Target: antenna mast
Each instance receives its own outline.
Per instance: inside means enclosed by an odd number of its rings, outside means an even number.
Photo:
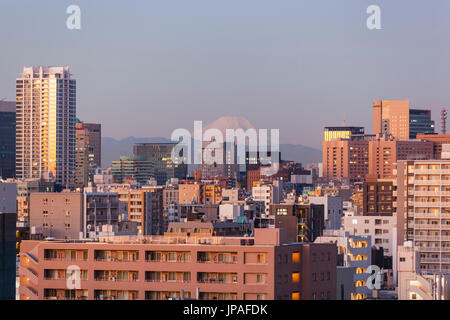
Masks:
[[[441,133],[445,135],[446,133],[446,125],[448,110],[444,108],[442,108],[441,111]]]

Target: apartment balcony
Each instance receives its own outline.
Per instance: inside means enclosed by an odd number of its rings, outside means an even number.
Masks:
[[[413,293],[417,294],[421,299],[422,300],[432,300],[432,299],[431,295],[424,290],[423,291],[422,287],[416,286],[410,286],[410,292]]]
[[[38,284],[38,278],[39,278],[38,274],[34,269],[27,267],[20,267],[19,270],[19,275],[27,278],[32,282],[35,284]]]
[[[19,293],[24,295],[31,299],[38,299],[38,294],[37,290],[36,290],[30,286],[22,286],[22,284],[19,288]]]
[[[435,264],[435,263],[439,264],[443,263],[448,264],[450,264],[450,258],[421,258],[420,261],[420,263],[430,263]]]
[[[419,241],[450,241],[450,235],[446,236],[434,235],[436,236],[426,235],[414,235],[414,240]]]
[[[441,185],[443,181],[438,179],[434,180],[420,180],[414,179],[412,182],[413,184],[418,185]]]
[[[450,203],[446,202],[421,202],[415,201],[414,204],[415,207],[424,207],[431,208],[442,207],[449,206],[450,208]]]
[[[45,299],[43,300],[88,300],[88,297],[86,296],[74,297],[56,296],[48,296],[43,298]]]
[[[444,225],[436,224],[414,224],[414,228],[416,229],[425,230],[440,230],[445,228],[441,227]],[[448,227],[450,227],[449,225]]]
[[[448,169],[414,169],[414,173],[417,174],[430,174],[434,175],[441,174],[450,174],[450,170]]]
[[[441,190],[435,191],[427,191],[415,190],[414,193],[415,196],[433,196],[437,197],[442,196],[450,196],[450,191],[439,191]]]
[[[419,251],[422,252],[450,252],[450,247],[433,247],[419,246]]]

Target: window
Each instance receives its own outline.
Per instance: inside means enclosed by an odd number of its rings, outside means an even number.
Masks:
[[[277,215],[287,215],[287,208],[278,208],[277,211]]]
[[[300,293],[296,291],[294,293],[293,291],[291,296],[292,300],[300,300]]]
[[[300,253],[298,252],[293,252],[292,255],[292,263],[300,263]]]
[[[257,255],[257,263],[265,263],[265,254],[263,253],[261,253]]]
[[[406,259],[404,257],[400,257],[400,262],[405,262]]]
[[[300,273],[298,272],[294,272],[296,273],[292,273],[292,283],[296,283],[300,282]]]

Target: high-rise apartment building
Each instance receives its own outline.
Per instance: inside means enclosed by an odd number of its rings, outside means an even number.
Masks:
[[[15,102],[0,101],[0,178],[6,179],[15,177],[15,164],[16,124],[16,109]]]
[[[44,178],[52,180],[61,185],[74,184],[75,160],[75,134],[76,100],[76,80],[72,79],[69,67],[41,67],[24,67],[22,77],[16,80],[16,175],[17,179],[38,178]]]
[[[75,179],[75,183],[80,186],[87,186],[89,182],[93,182],[93,178],[95,171],[95,169],[101,167],[101,124],[86,123],[78,122],[76,124],[76,160]]]
[[[415,245],[419,247],[421,271],[450,273],[450,160],[419,160],[415,161],[398,161],[396,172],[397,179],[395,180],[397,201],[395,203],[397,207],[396,211],[398,220],[398,238],[397,242],[400,246],[406,241],[414,241]]]

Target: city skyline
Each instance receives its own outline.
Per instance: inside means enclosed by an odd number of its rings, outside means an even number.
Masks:
[[[107,300],[171,300],[170,306],[156,305],[168,317],[204,315],[217,318],[247,315],[276,317],[279,313],[273,300],[397,300],[450,300],[450,135],[447,129],[450,95],[448,91],[450,10],[449,0],[436,0],[430,5],[417,0],[328,0],[319,2],[291,0],[168,1],[42,0],[4,0],[0,16],[1,55],[0,72],[0,300],[102,301]],[[225,307],[203,305],[205,300],[224,303]]]
[[[195,119],[208,123],[222,116],[245,117],[258,128],[280,128],[280,143],[300,144],[320,149],[322,127],[339,124],[365,126],[367,133],[372,131],[370,117],[367,113],[374,101],[382,99],[410,99],[413,108],[432,110],[432,119],[438,123],[440,107],[448,106],[450,96],[445,85],[445,75],[449,67],[446,61],[450,48],[446,43],[446,32],[450,27],[444,12],[450,5],[444,1],[435,1],[433,8],[419,2],[400,2],[377,1],[382,10],[382,30],[368,30],[365,25],[369,1],[351,1],[344,4],[329,0],[326,5],[302,4],[292,1],[276,4],[265,1],[239,3],[232,1],[211,5],[204,1],[185,3],[172,4],[155,2],[127,5],[106,2],[95,5],[80,1],[83,22],[81,30],[68,30],[65,26],[67,1],[56,4],[47,1],[26,3],[40,19],[26,19],[27,14],[14,1],[5,1],[1,24],[9,24],[20,15],[23,26],[2,50],[4,57],[1,62],[0,99],[14,100],[14,80],[25,65],[70,65],[78,84],[77,116],[85,122],[102,122],[104,136],[120,140],[130,136],[141,137],[169,137],[174,129],[188,127]],[[8,28],[1,28],[0,37],[6,40]],[[22,43],[28,43],[36,49],[28,52]]]

